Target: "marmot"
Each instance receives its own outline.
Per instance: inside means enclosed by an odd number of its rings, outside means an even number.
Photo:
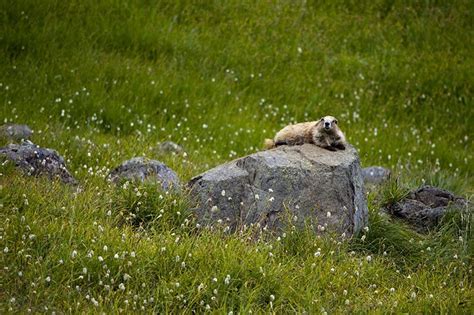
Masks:
[[[325,116],[318,121],[306,122],[287,126],[278,132],[276,134],[273,140],[269,139],[265,139],[265,148],[270,149],[282,145],[300,145],[304,143],[311,143],[331,151],[336,151],[336,149],[344,150],[346,141],[344,135],[337,125],[337,119],[331,116]]]

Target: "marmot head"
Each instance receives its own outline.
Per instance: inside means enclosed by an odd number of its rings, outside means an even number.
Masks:
[[[318,123],[319,127],[324,130],[329,131],[337,128],[337,124],[338,122],[336,118],[332,116],[326,116],[322,118],[321,118],[319,122]]]

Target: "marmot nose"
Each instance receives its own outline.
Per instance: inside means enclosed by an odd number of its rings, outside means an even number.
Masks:
[[[329,127],[330,125],[330,123],[329,122],[325,122],[325,127]]]

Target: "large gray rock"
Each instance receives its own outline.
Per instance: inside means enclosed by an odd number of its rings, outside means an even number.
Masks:
[[[413,225],[416,230],[420,232],[426,232],[436,227],[442,218],[449,209],[460,209],[467,206],[467,200],[463,198],[456,196],[452,193],[446,190],[431,186],[425,186],[409,193],[406,198],[398,202],[386,206],[385,210],[396,217],[400,218]]]
[[[113,182],[117,183],[123,180],[128,180],[133,181],[137,180],[142,182],[147,181],[158,182],[164,190],[180,190],[180,182],[176,173],[171,169],[160,161],[148,159],[144,157],[136,157],[124,162],[110,172],[109,179]]]
[[[355,233],[367,224],[368,214],[359,159],[356,151],[350,144],[346,150],[332,152],[311,144],[305,144],[300,146],[281,146],[275,149],[259,152],[216,167],[192,179],[189,183],[191,197],[196,201],[197,205],[194,209],[199,222],[206,224],[221,220],[233,229],[238,229],[245,225],[258,224],[274,228],[281,227],[289,216],[297,226],[303,226],[307,220],[320,231],[328,229],[348,235]]]
[[[370,166],[372,167],[367,167],[362,169],[362,173],[365,185],[366,184],[372,184],[374,185],[382,183],[387,180],[389,179],[391,173],[390,170],[383,167],[377,166]]]
[[[27,141],[20,144],[9,144],[8,146],[0,148],[0,156],[3,156],[14,163],[19,168],[29,175],[47,175],[50,179],[58,178],[65,183],[70,184],[77,184],[76,179],[70,174],[65,165],[64,159],[54,150],[46,148],[42,148],[29,141]]]
[[[28,140],[34,132],[26,125],[14,124],[6,124],[1,126],[0,127],[0,137],[5,138],[8,140],[13,141]]]

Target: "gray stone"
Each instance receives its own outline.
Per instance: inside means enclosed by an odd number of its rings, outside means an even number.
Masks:
[[[123,180],[138,181],[142,182],[146,181],[159,182],[163,190],[180,190],[180,182],[176,173],[162,162],[155,160],[148,159],[144,157],[136,157],[124,162],[109,173],[109,178],[112,182],[117,183]]]
[[[11,141],[15,141],[28,140],[34,132],[26,125],[14,124],[6,124],[2,126],[0,126],[0,137],[6,138],[7,139]]]
[[[61,156],[54,150],[46,148],[42,148],[29,141],[27,141],[20,144],[9,144],[8,146],[0,148],[0,155],[5,157],[16,165],[20,169],[29,175],[46,175],[51,179],[58,178],[65,183],[70,184],[77,184],[77,182],[67,169],[65,165],[64,158]]]
[[[158,153],[161,154],[180,154],[184,152],[184,151],[183,147],[176,143],[171,141],[166,141],[161,143],[160,143],[157,148]]]
[[[431,186],[425,186],[409,193],[406,198],[398,202],[386,206],[384,210],[385,210],[394,216],[402,219],[414,226],[415,229],[420,232],[426,232],[436,227],[446,212],[450,209],[460,209],[467,206],[467,201],[463,198],[456,196],[452,193],[446,190]]]
[[[331,230],[348,235],[355,233],[367,224],[368,214],[359,159],[356,150],[349,144],[346,150],[332,152],[311,144],[305,144],[300,146],[281,146],[271,150],[259,152],[216,167],[194,178],[189,182],[190,194],[196,203],[194,210],[199,223],[207,224],[220,220],[235,230],[251,224],[259,224],[276,230],[284,225],[288,216],[300,228],[307,221],[319,230]]]
[[[374,184],[374,185],[382,183],[388,179],[389,179],[391,172],[390,170],[379,166],[370,166],[372,167],[367,167],[362,169],[362,173],[365,185],[366,184]]]

